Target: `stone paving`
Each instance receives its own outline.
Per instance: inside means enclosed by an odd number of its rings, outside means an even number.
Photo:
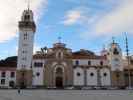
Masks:
[[[133,100],[133,90],[21,90],[21,92],[22,93],[18,94],[17,90],[0,90],[0,100]]]

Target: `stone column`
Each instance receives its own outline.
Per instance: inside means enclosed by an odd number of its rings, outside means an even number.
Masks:
[[[31,87],[32,87],[32,70],[17,70],[16,75],[16,86],[22,87],[21,86],[23,82],[24,87],[22,88],[26,87],[24,88]]]
[[[100,87],[101,85],[101,76],[100,71],[100,67],[98,67],[97,70],[97,82],[98,84],[96,85]]]
[[[84,67],[84,86],[87,86],[87,69],[88,68]]]

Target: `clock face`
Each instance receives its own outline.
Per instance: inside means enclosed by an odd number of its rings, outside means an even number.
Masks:
[[[117,58],[114,59],[115,62],[119,62],[119,59]]]
[[[117,48],[114,48],[113,54],[116,55],[120,54],[119,53]]]
[[[114,59],[112,63],[115,65],[118,65],[119,63],[119,59],[115,58],[117,59]]]
[[[121,66],[119,64],[115,64],[115,68],[119,68]]]
[[[120,67],[120,63],[118,58],[116,58],[113,60],[113,64],[114,68],[118,69],[117,68],[119,69]]]

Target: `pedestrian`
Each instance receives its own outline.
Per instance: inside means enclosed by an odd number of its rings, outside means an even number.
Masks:
[[[18,94],[20,94],[20,88],[18,88]]]

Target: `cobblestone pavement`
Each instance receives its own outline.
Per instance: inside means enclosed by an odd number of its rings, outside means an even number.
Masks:
[[[18,94],[17,90],[0,90],[0,100],[133,100],[133,90],[21,90],[21,92],[22,93]]]

